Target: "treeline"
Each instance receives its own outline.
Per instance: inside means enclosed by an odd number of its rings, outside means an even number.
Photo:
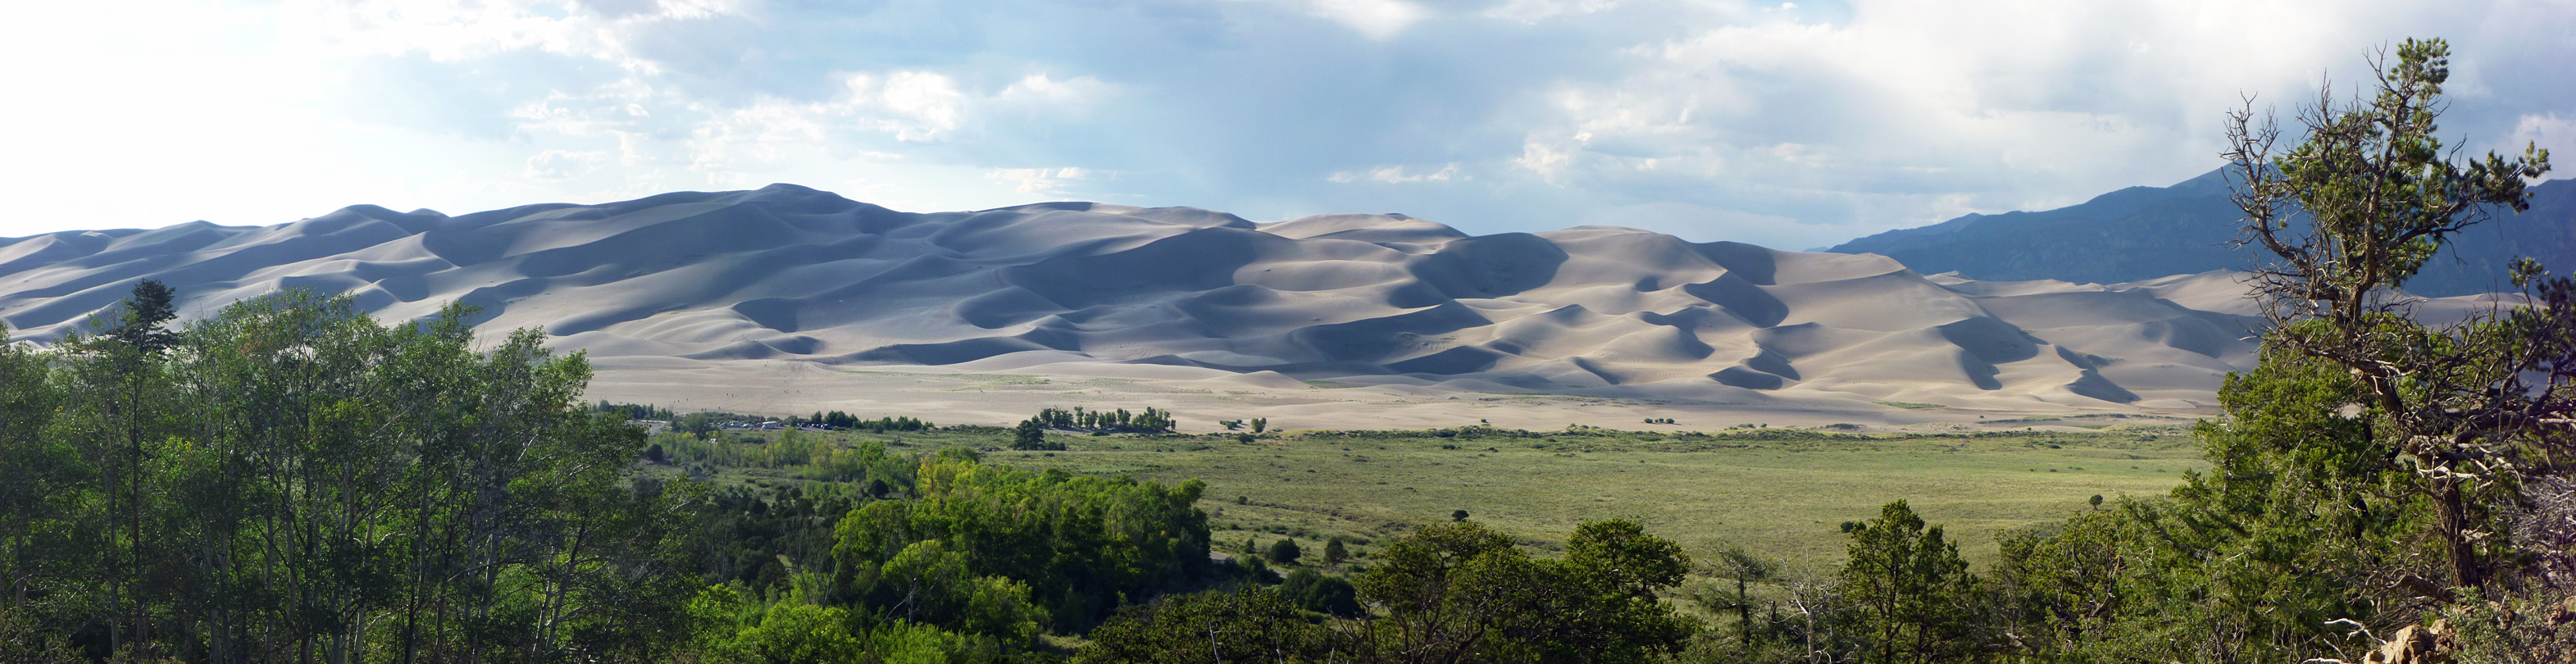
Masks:
[[[818,413],[803,421],[822,424],[835,429],[866,429],[877,433],[925,431],[936,427],[929,422],[907,416],[890,416],[871,420],[863,419],[836,409],[827,413]]]
[[[294,291],[236,304],[199,323],[171,330],[167,289],[146,281],[115,317],[47,351],[0,345],[0,557],[0,661],[363,662],[385,661],[562,662],[1014,661],[1055,658],[1038,634],[1083,632],[1124,605],[1241,574],[1210,562],[1200,488],[984,466],[971,449],[904,457],[875,444],[823,445],[792,429],[767,445],[722,445],[674,434],[649,447],[627,411],[580,400],[589,371],[579,356],[551,358],[534,330],[515,333],[497,348],[476,352],[462,306],[424,323],[382,327],[341,298]],[[661,481],[636,472],[651,448],[666,462],[706,461],[791,470],[817,481],[759,489]]]
[[[861,442],[845,446],[826,444],[803,432],[789,429],[763,444],[726,443],[682,436],[660,438],[645,452],[647,461],[675,465],[691,471],[694,477],[703,479],[720,467],[786,469],[805,479],[879,486],[872,493],[881,495],[891,487],[908,486],[916,459],[890,453],[881,442]]]
[[[592,406],[592,412],[617,415],[629,420],[641,420],[672,421],[677,419],[677,415],[671,410],[654,405],[642,404],[613,403],[601,399]]]
[[[715,411],[695,412],[671,418],[671,430],[705,437],[725,427],[755,427],[768,423],[776,423],[781,429],[809,425],[823,426],[834,429],[869,430],[876,433],[930,431],[938,427],[934,423],[909,416],[888,416],[875,419],[863,419],[842,411],[835,410],[828,413],[818,412],[810,416],[792,416],[780,418]],[[664,410],[659,412],[668,416],[672,411]]]
[[[1092,411],[1078,406],[1069,410],[1053,408],[1044,409],[1028,420],[1048,429],[1105,432],[1142,433],[1169,433],[1178,425],[1170,412],[1148,407],[1140,413],[1131,413],[1123,408],[1107,411]]]
[[[127,656],[196,662],[309,661],[555,661],[574,657],[638,661],[672,650],[689,630],[681,603],[702,587],[671,546],[689,520],[666,518],[694,500],[693,490],[623,476],[645,443],[622,415],[596,414],[579,398],[590,371],[580,357],[551,357],[534,331],[519,331],[489,350],[475,351],[465,307],[450,307],[428,322],[384,328],[355,310],[350,300],[298,291],[241,302],[184,329],[170,330],[170,290],[146,280],[117,315],[43,353],[18,344],[0,347],[0,548],[0,624],[15,661]]]

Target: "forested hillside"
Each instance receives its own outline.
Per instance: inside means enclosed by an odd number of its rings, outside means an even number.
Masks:
[[[1871,253],[1888,256],[1924,274],[1955,272],[1965,278],[1990,281],[2057,280],[2084,283],[2121,283],[2218,270],[2252,270],[2262,264],[2260,252],[2239,250],[2242,213],[2230,201],[2226,169],[2219,169],[2167,187],[2133,187],[2105,194],[2076,205],[2047,210],[1968,215],[1930,226],[1890,231],[1853,240],[1824,250],[1839,253]],[[2517,257],[2531,257],[2560,272],[2576,271],[2576,180],[2558,179],[2531,188],[2529,209],[2458,234],[2409,286],[2410,291],[2430,298],[2512,290],[2504,269]]]

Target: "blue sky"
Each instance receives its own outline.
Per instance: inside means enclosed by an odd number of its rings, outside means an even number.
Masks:
[[[2576,170],[2576,1],[2476,2],[2169,2],[2017,1],[1737,3],[1598,0],[821,1],[688,0],[289,2],[62,2],[16,9],[0,31],[0,121],[10,128],[0,237],[79,228],[154,227],[198,219],[233,225],[281,223],[360,203],[461,213],[540,201],[607,202],[667,191],[739,189],[789,181],[908,211],[976,209],[1055,199],[1212,208],[1266,221],[1330,212],[1401,212],[1482,233],[1610,224],[1798,250],[1973,213],[2058,207],[2124,186],[2170,184],[2217,167],[2222,114],[2249,93],[2287,113],[2327,76],[2344,85],[2367,79],[2367,50],[2412,35],[2454,42],[2453,106],[2444,128],[2472,151],[2539,142]]]

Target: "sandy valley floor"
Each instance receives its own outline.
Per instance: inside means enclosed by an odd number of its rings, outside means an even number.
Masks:
[[[1574,424],[1638,430],[1714,430],[1742,424],[1812,427],[1846,424],[1884,431],[2057,428],[2108,423],[2182,423],[2215,413],[2211,406],[2154,409],[2112,404],[2097,409],[2036,404],[2015,408],[1931,407],[1927,404],[1884,404],[1854,399],[1775,397],[1730,401],[1701,398],[1684,390],[1597,388],[1536,392],[1475,391],[1466,386],[1412,381],[1360,386],[1322,381],[1303,382],[1275,374],[1240,375],[1190,367],[1069,363],[1012,372],[971,373],[951,367],[892,366],[849,368],[792,360],[761,362],[601,358],[591,398],[699,409],[778,414],[840,409],[866,417],[909,415],[944,424],[1008,425],[1045,407],[1159,408],[1175,412],[1185,432],[1217,431],[1217,420],[1262,417],[1282,429],[1415,429],[1489,423],[1497,427],[1548,430]],[[1675,425],[1645,424],[1647,418],[1672,418]]]

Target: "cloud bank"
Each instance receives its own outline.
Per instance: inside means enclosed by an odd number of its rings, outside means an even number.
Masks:
[[[2454,104],[2444,126],[2473,151],[2537,144],[2576,156],[2576,80],[2552,74],[2576,59],[2576,4],[2562,0],[2470,2],[2073,3],[2034,1],[1787,3],[1534,0],[921,1],[797,3],[756,0],[426,1],[291,0],[284,2],[172,2],[147,12],[83,2],[33,8],[0,29],[1,80],[16,101],[0,111],[12,132],[11,214],[0,220],[0,237],[71,228],[277,223],[360,202],[461,212],[544,201],[596,202],[674,190],[739,189],[790,181],[905,210],[976,209],[1055,199],[1208,207],[1266,220],[1329,212],[1400,212],[1486,233],[1601,223],[1796,249],[1977,212],[2064,206],[2124,185],[2167,185],[2217,166],[2222,113],[2248,95],[2285,113],[2326,81],[2343,89],[2368,77],[2367,50],[2413,35],[2454,42]]]

